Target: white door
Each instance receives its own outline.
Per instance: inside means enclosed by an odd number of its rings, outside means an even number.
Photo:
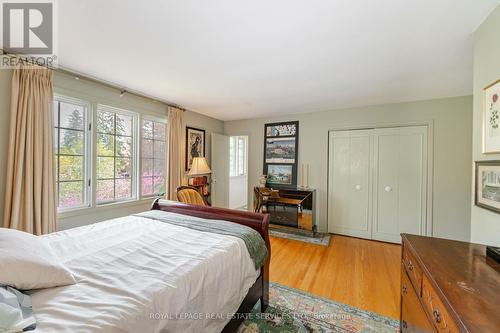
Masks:
[[[229,156],[230,146],[230,140],[229,136],[213,133],[211,134],[211,165],[212,169],[211,200],[212,206],[219,207],[228,208],[229,204],[229,166],[230,160]]]
[[[374,155],[373,228],[372,239],[393,242],[400,242],[400,233],[408,233],[425,235],[426,224],[427,182],[427,126],[415,126],[411,127],[380,129],[374,130]]]
[[[329,133],[329,168],[328,213],[328,232],[366,238],[371,238],[371,202],[370,198],[371,188],[371,171],[370,164],[371,158],[373,130],[357,130],[355,131],[337,131]]]

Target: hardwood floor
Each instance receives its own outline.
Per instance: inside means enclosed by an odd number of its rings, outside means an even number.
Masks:
[[[360,239],[336,235],[332,235],[329,247],[320,246],[302,242],[279,238],[271,237],[271,258],[270,277],[271,281],[373,312],[394,318],[399,320],[400,294],[400,265],[401,249],[400,245]]]

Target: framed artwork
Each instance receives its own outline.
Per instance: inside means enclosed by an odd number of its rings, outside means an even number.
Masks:
[[[267,183],[275,185],[288,185],[288,186],[293,184],[293,165],[288,165],[268,164],[267,175]]]
[[[278,137],[276,138],[266,138],[266,155],[265,159],[266,163],[296,163],[295,159],[296,155],[296,137],[286,138],[282,138]]]
[[[500,213],[500,161],[476,161],[475,178],[475,182],[476,186],[475,191],[475,205],[488,209],[495,212]]]
[[[186,133],[185,138],[186,142],[185,145],[186,149],[185,156],[185,161],[186,171],[190,170],[192,163],[194,157],[205,157],[205,130],[190,127],[186,127]]]
[[[483,153],[500,153],[500,79],[485,88],[483,92],[484,97],[483,106]]]
[[[284,123],[266,124],[266,137],[270,137],[291,136],[296,136],[298,126],[298,122],[290,122],[286,123],[287,122]]]
[[[297,121],[285,122],[265,124],[264,133],[264,149],[263,172],[267,177],[267,182],[268,186],[281,187],[295,187],[297,183],[298,144],[299,124],[298,120]]]

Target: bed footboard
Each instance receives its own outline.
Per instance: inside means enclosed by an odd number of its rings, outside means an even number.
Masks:
[[[192,205],[168,200],[156,199],[153,204],[152,210],[158,210],[209,219],[223,220],[232,222],[247,226],[257,231],[264,239],[268,252],[268,256],[262,269],[259,277],[254,285],[250,289],[238,310],[237,316],[232,320],[228,324],[223,332],[234,332],[234,328],[237,328],[244,318],[244,314],[250,312],[255,304],[260,300],[262,313],[264,312],[269,304],[269,271],[271,251],[268,229],[269,225],[269,218],[268,214],[263,214],[222,208]]]

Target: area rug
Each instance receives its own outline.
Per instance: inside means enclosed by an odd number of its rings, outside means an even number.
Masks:
[[[330,234],[316,233],[316,237],[312,237],[301,234],[300,233],[286,232],[275,230],[269,230],[269,235],[275,237],[288,239],[300,241],[317,245],[328,246],[330,242]]]
[[[399,321],[350,306],[319,297],[274,283],[270,283],[270,305],[264,314],[259,312],[260,305],[258,305],[238,329],[237,333],[365,333],[399,333]]]

